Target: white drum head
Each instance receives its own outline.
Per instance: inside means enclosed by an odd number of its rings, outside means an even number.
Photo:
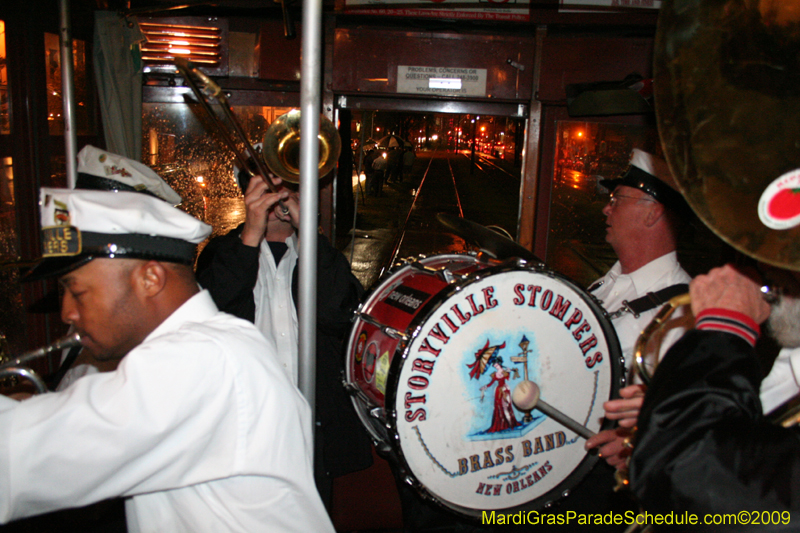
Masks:
[[[393,360],[387,406],[390,422],[397,434],[400,459],[418,485],[418,489],[451,510],[473,517],[485,510],[536,508],[558,499],[588,473],[597,458],[584,452],[585,439],[537,410],[526,413],[513,406],[511,397],[516,387],[526,379],[539,385],[541,399],[594,432],[602,430],[603,402],[615,395],[622,381],[622,366],[618,340],[598,303],[567,280],[549,272],[492,268],[477,273],[462,284],[442,293],[422,316],[402,356]]]

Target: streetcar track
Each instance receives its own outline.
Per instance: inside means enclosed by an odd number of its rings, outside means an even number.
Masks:
[[[451,162],[448,156],[447,161],[449,171],[453,184],[457,205],[458,205],[459,215],[462,219],[464,216],[463,208],[462,206],[460,196],[458,191],[458,187],[455,180],[455,175],[453,171]]]
[[[489,166],[493,169],[509,176],[509,177],[516,178],[514,175],[502,167],[494,163],[490,160],[483,154],[479,155],[481,163],[485,164]]]
[[[429,160],[428,165],[417,189],[414,195],[414,198],[399,232],[388,261],[381,268],[379,277],[383,275],[396,261],[401,247],[405,238],[408,227],[414,213],[417,200],[420,198],[421,192],[432,167],[433,163],[440,151],[438,149]],[[449,157],[446,157],[449,173],[453,184],[454,192],[460,216],[463,218],[463,210],[455,178],[455,174],[452,168]]]
[[[442,211],[457,210],[457,215],[461,218],[465,218],[464,207],[453,167],[452,158],[448,150],[436,150],[432,155],[414,194],[413,199],[399,230],[390,254],[380,269],[379,279],[397,262],[402,247],[411,228],[423,225],[419,223],[430,220],[428,216],[420,211],[424,210],[418,205],[424,187],[426,191],[431,187],[425,188],[426,183],[431,184],[427,177],[438,174],[432,171],[434,161],[445,159],[449,175],[449,179],[452,183],[453,189],[454,204],[443,201],[440,197],[439,202]],[[498,171],[504,175],[516,179],[514,175],[501,167],[489,161],[482,156],[475,160],[477,169],[482,173],[489,176]],[[492,186],[499,190],[508,189],[508,181],[501,176],[492,182]],[[462,155],[470,160],[470,155],[458,150],[454,155]],[[439,157],[442,153],[445,157]]]
[[[483,173],[490,174],[491,171],[499,172],[511,178],[512,184],[517,186],[509,189],[506,181],[500,180],[495,181],[495,185],[502,188],[510,193],[517,193],[519,184],[518,177],[508,171],[502,167],[492,162],[483,154],[475,152],[477,156],[475,164]],[[461,151],[461,155],[467,158],[471,159],[471,156]]]

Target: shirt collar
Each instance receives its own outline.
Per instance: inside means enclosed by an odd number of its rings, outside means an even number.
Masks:
[[[177,330],[184,324],[190,322],[202,322],[212,317],[218,313],[218,309],[211,296],[207,290],[202,290],[185,302],[145,338],[143,342],[147,341],[158,336]]]
[[[648,263],[637,270],[628,274],[638,294],[644,294],[658,281],[667,273],[672,271],[678,266],[677,253],[672,251]]]

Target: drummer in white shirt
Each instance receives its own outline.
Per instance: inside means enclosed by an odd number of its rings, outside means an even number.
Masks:
[[[609,313],[619,339],[627,369],[630,370],[635,342],[641,332],[670,297],[687,292],[690,277],[678,263],[676,250],[679,229],[682,217],[689,212],[687,204],[677,190],[667,164],[663,159],[634,148],[629,166],[619,178],[599,182],[611,192],[611,197],[603,212],[606,217],[606,241],[612,246],[618,259],[608,273],[590,286],[589,290]],[[618,468],[623,467],[628,454],[624,442],[636,420],[636,416],[643,397],[643,385],[632,384],[619,391],[623,399],[608,401],[605,406],[607,418],[620,420],[620,428],[604,431],[587,441],[586,449],[596,448],[609,464]],[[693,325],[679,310],[672,321],[661,332],[659,357]]]

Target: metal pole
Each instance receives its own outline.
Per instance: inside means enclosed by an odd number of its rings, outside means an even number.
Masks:
[[[301,108],[300,175],[299,293],[299,346],[298,385],[312,409],[312,435],[314,423],[316,367],[315,363],[316,341],[316,292],[318,205],[318,173],[319,149],[318,140],[321,96],[320,79],[321,72],[322,0],[304,0],[302,7],[301,78],[300,104]]]
[[[77,177],[77,136],[75,128],[75,108],[73,54],[73,44],[70,27],[69,6],[68,0],[59,0],[60,16],[60,54],[62,81],[63,107],[64,128],[67,184],[69,188],[74,188]]]

